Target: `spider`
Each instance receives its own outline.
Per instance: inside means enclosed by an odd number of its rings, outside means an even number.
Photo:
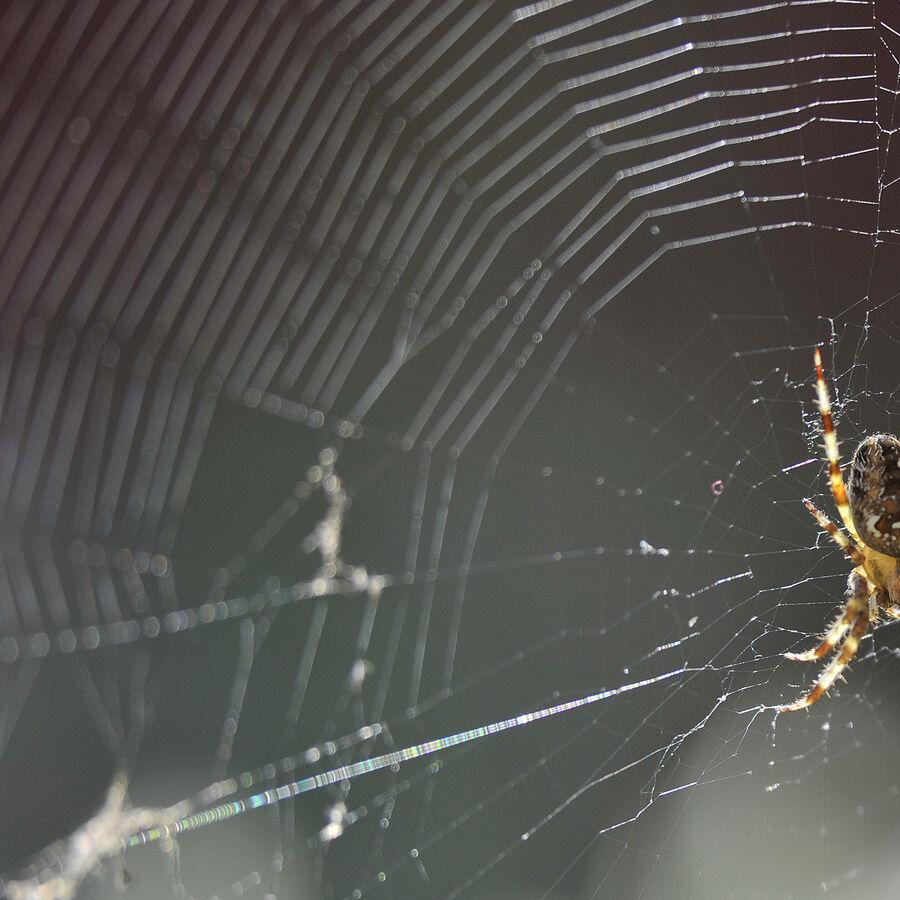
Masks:
[[[832,419],[829,393],[825,382],[820,351],[816,349],[814,359],[817,382],[817,392],[832,492],[836,506],[848,534],[842,531],[808,499],[802,501],[820,526],[856,565],[849,574],[846,604],[817,647],[800,653],[785,653],[786,658],[799,661],[817,660],[841,647],[820,674],[813,689],[793,702],[777,707],[778,712],[801,710],[819,701],[855,656],[861,640],[882,612],[890,618],[900,619],[900,467],[900,440],[892,434],[878,434],[865,437],[853,454],[846,488],[841,471],[837,437]]]

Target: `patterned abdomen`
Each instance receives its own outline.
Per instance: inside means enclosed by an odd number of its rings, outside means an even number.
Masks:
[[[850,467],[847,489],[853,520],[860,537],[864,543],[880,552],[900,559],[900,440],[890,434],[877,434],[866,438],[859,446],[854,454]]]

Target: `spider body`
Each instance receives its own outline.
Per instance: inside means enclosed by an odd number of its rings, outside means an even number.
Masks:
[[[848,580],[848,597],[842,610],[817,647],[801,653],[785,653],[785,657],[798,661],[816,660],[834,651],[835,655],[820,674],[813,690],[792,703],[777,707],[779,712],[794,711],[810,706],[823,696],[855,656],[860,642],[873,622],[883,614],[900,620],[900,440],[889,434],[872,435],[862,441],[853,455],[846,487],[841,472],[837,438],[832,419],[829,394],[825,383],[820,353],[815,351],[818,399],[833,497],[847,534],[807,499],[804,504],[819,524],[855,564]]]
[[[860,539],[864,544],[885,555],[896,559],[900,557],[900,440],[890,434],[880,434],[868,437],[860,443],[852,459],[847,486],[847,492],[853,521]]]

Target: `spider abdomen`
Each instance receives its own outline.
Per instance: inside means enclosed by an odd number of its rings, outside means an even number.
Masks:
[[[890,434],[876,434],[868,437],[861,442],[854,454],[849,471],[847,490],[853,520],[860,537],[865,544],[882,553],[900,559],[900,440]]]

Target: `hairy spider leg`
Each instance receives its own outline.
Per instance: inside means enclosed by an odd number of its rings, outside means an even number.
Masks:
[[[821,699],[857,653],[860,641],[867,631],[869,624],[869,598],[871,592],[868,581],[864,576],[855,578],[851,575],[850,584],[852,593],[848,599],[846,616],[853,622],[852,628],[839,652],[820,674],[815,686],[806,696],[799,698],[792,703],[776,707],[778,712],[796,711],[808,707]]]
[[[815,647],[803,652],[788,652],[782,655],[786,658],[794,661],[805,662],[819,659],[831,652],[840,642],[853,623],[856,614],[848,602],[844,607],[843,612],[839,613],[831,627],[823,637],[821,643]],[[851,578],[866,578],[864,571],[858,567],[851,574]],[[870,605],[869,614],[871,619],[872,610]]]
[[[848,582],[849,596],[842,614],[838,616],[817,647],[801,653],[786,653],[786,658],[801,661],[819,659],[835,649],[844,640],[840,650],[820,674],[812,691],[790,704],[777,707],[778,712],[794,711],[808,707],[824,696],[836,679],[856,655],[861,640],[868,630],[871,618],[879,612],[874,586],[866,575],[866,558],[853,523],[849,502],[840,466],[839,447],[832,416],[829,392],[825,382],[820,350],[816,348],[814,355],[819,410],[821,417],[832,492],[839,514],[849,533],[845,534],[807,498],[803,503],[819,525],[857,566],[851,574]],[[900,611],[892,607],[886,612],[894,618],[900,618]]]
[[[803,500],[804,505],[824,531],[828,533],[833,540],[844,552],[849,558],[859,566],[865,567],[865,555],[861,546],[854,538],[846,535],[820,510],[808,499]]]
[[[832,492],[840,516],[846,528],[854,538],[858,537],[852,518],[848,497],[840,466],[840,458],[838,442],[832,416],[829,392],[825,380],[820,350],[816,347],[814,359],[817,381],[818,404],[821,418]]]

